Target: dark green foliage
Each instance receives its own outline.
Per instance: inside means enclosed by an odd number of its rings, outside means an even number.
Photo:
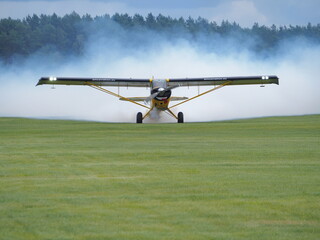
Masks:
[[[320,24],[303,26],[261,26],[257,23],[250,28],[243,28],[239,24],[226,21],[222,21],[220,25],[215,22],[211,22],[203,18],[194,19],[190,17],[188,19],[180,18],[179,19],[168,16],[161,15],[155,16],[151,13],[144,17],[138,14],[131,16],[127,14],[119,14],[117,13],[112,16],[106,15],[93,18],[89,14],[82,16],[74,12],[61,17],[54,14],[52,15],[28,16],[22,20],[8,18],[0,20],[0,59],[7,61],[11,60],[16,56],[24,57],[36,53],[48,54],[53,52],[66,56],[81,56],[84,52],[87,44],[90,40],[100,38],[110,41],[112,39],[127,47],[137,48],[157,44],[160,40],[164,40],[168,42],[175,42],[181,39],[187,40],[198,47],[208,51],[224,53],[230,46],[227,45],[230,41],[238,47],[248,49],[259,55],[274,54],[283,41],[294,39],[304,39],[311,43],[320,44]]]

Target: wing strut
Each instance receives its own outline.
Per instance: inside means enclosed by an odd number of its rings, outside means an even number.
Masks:
[[[178,118],[170,109],[169,107],[167,110],[172,116],[178,120]]]
[[[199,97],[204,95],[213,91],[221,88],[231,83],[233,81],[229,81],[227,82],[226,82],[214,88],[202,93],[195,96],[179,103],[174,105],[170,107],[170,109],[182,104],[192,100]]]
[[[87,82],[86,83],[87,85],[93,88],[101,91],[116,97],[121,98],[125,100],[138,105],[148,109],[150,110],[150,107],[144,105],[130,99],[122,96],[113,92],[110,91],[97,85]]]
[[[144,115],[142,119],[144,120],[150,113],[153,109],[155,107],[151,107],[148,112]]]

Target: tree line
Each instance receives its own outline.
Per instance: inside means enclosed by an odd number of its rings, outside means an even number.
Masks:
[[[269,27],[256,23],[250,28],[245,28],[234,22],[223,21],[219,24],[214,21],[209,21],[203,18],[174,18],[162,15],[155,16],[151,13],[144,17],[138,14],[131,16],[127,14],[122,14],[106,15],[93,17],[87,14],[82,16],[74,12],[61,17],[55,14],[49,15],[36,15],[28,16],[23,19],[17,19],[5,18],[0,20],[0,59],[3,61],[9,61],[17,57],[26,57],[38,52],[46,54],[57,53],[64,55],[80,56],[84,54],[88,41],[92,40],[93,36],[108,40],[112,39],[117,40],[122,44],[134,47],[133,43],[142,45],[147,44],[156,44],[158,37],[170,41],[174,41],[177,39],[184,39],[205,46],[210,51],[218,51],[222,48],[217,43],[221,45],[225,41],[217,41],[217,39],[235,39],[239,44],[246,43],[246,47],[258,54],[276,51],[277,47],[285,40],[296,39],[303,39],[315,44],[320,44],[320,24],[314,25],[309,23],[305,26],[277,26],[273,25]]]

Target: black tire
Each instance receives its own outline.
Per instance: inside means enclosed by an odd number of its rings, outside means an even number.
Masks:
[[[184,116],[182,112],[179,112],[178,115],[178,123],[183,123],[184,121]]]
[[[137,115],[136,119],[136,123],[142,123],[143,119],[142,113],[140,112],[138,112]]]

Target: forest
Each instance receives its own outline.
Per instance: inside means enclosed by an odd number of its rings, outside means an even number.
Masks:
[[[5,18],[0,20],[0,60],[5,63],[10,63],[18,59],[25,58],[34,54],[40,54],[49,55],[54,53],[63,56],[84,56],[90,43],[99,39],[98,43],[108,46],[112,42],[130,49],[145,48],[149,46],[156,46],[160,40],[175,43],[182,40],[202,49],[223,54],[230,46],[243,47],[254,53],[258,56],[265,57],[276,54],[284,43],[290,42],[294,44],[299,44],[301,39],[310,44],[320,45],[320,24],[315,25],[309,24],[302,26],[266,26],[255,23],[251,28],[243,27],[236,23],[225,20],[220,23],[202,18],[175,18],[161,15],[155,16],[151,13],[145,17],[138,14],[132,16],[125,14],[106,15],[93,17],[87,14],[82,16],[75,12],[62,16],[54,15],[36,15],[28,16],[23,19],[17,19]]]

